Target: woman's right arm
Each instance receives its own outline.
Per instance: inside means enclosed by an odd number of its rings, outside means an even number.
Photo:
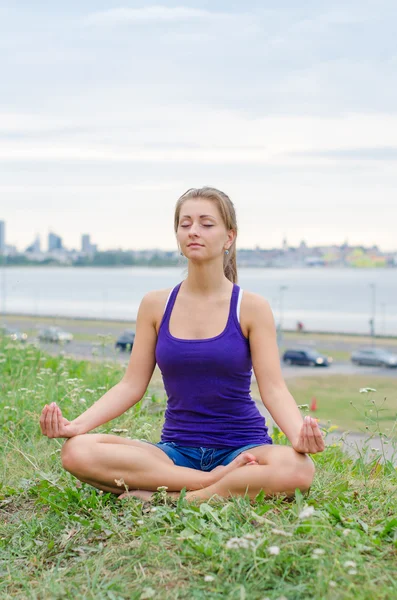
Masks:
[[[159,292],[150,292],[143,299],[139,308],[136,325],[136,334],[128,366],[122,380],[114,386],[89,408],[73,421],[69,421],[63,417],[60,408],[54,403],[44,407],[40,420],[40,426],[43,434],[49,437],[70,437],[86,433],[99,426],[110,421],[124,413],[131,407],[141,400],[147,389],[155,367],[155,349],[157,338],[155,314],[159,304]]]

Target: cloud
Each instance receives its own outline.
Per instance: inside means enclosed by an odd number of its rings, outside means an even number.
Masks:
[[[211,12],[211,11],[184,6],[170,7],[159,5],[137,8],[118,8],[95,12],[89,15],[85,18],[85,22],[89,24],[128,23],[170,22],[210,19],[210,20],[229,19],[234,16],[229,13]]]

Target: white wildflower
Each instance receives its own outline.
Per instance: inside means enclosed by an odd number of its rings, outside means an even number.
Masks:
[[[346,568],[350,568],[348,567],[355,568],[356,568],[356,564],[355,562],[351,560],[347,560],[347,562],[346,560],[343,566]]]
[[[234,537],[235,538],[230,538],[226,543],[226,548],[229,549],[239,548],[239,544],[240,538]]]
[[[4,358],[0,358],[0,363],[5,363],[6,361],[6,359]]]
[[[152,507],[151,510],[151,512],[157,512],[158,508],[157,510],[157,507]]]
[[[275,528],[271,530],[274,534],[283,536],[288,537],[292,537],[293,535],[293,534],[289,532],[287,532]]]
[[[351,530],[349,529],[344,529],[343,531],[343,535],[346,537],[347,536],[351,533]]]
[[[144,522],[141,518],[139,521],[138,519],[136,523],[139,525],[143,525],[144,523]]]
[[[318,555],[323,555],[325,554],[325,550],[321,548],[317,548],[313,550],[313,555],[320,556]]]
[[[269,554],[274,555],[278,555],[280,552],[280,548],[277,546],[272,546],[268,547]]]
[[[377,390],[373,388],[367,387],[363,388],[362,387],[359,391],[359,393],[365,393],[376,392]]]
[[[335,581],[331,580],[329,582],[329,587],[334,588],[336,588],[337,587],[337,583]]]
[[[84,391],[91,394],[96,392],[94,391],[96,390],[93,390],[88,388],[87,387]]]
[[[147,600],[154,597],[156,595],[156,591],[152,588],[148,587],[144,587],[142,592],[140,596],[140,600]]]
[[[123,433],[128,432],[128,429],[112,428],[114,429],[111,429],[112,432],[117,433]]]
[[[349,569],[348,572],[349,575],[355,575],[357,574],[357,570],[355,569]]]
[[[232,538],[229,539],[226,544],[226,548],[231,549],[237,549],[241,548],[245,549],[254,548],[255,544],[253,540],[253,536],[250,535],[252,534],[246,534],[250,537],[244,536],[240,538],[236,537]]]
[[[82,403],[86,403],[86,399],[84,398],[80,398],[80,402]]]
[[[206,582],[210,582],[214,581],[215,578],[214,577],[210,575],[206,575],[204,578],[205,583]]]
[[[114,480],[117,486],[120,487],[125,486],[125,482],[123,478],[119,478],[121,479],[116,479]]]
[[[306,506],[299,514],[299,519],[304,519],[308,518],[314,514],[315,510],[313,506]]]

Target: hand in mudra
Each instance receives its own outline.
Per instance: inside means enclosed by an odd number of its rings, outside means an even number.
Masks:
[[[71,422],[62,416],[61,410],[54,402],[49,405],[44,406],[40,419],[40,425],[42,434],[50,438],[69,438],[78,434],[77,427]]]
[[[296,452],[303,453],[315,454],[323,451],[325,447],[324,440],[316,419],[306,415],[300,433],[295,443],[292,444]]]

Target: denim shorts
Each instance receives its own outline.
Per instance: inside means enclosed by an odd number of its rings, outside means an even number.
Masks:
[[[255,447],[260,446],[264,444],[250,444],[235,448],[229,448],[219,449],[200,447],[185,447],[172,442],[159,442],[154,445],[164,451],[173,462],[177,466],[187,467],[204,471],[210,471],[216,467],[222,465],[224,466],[228,464],[241,453]]]

